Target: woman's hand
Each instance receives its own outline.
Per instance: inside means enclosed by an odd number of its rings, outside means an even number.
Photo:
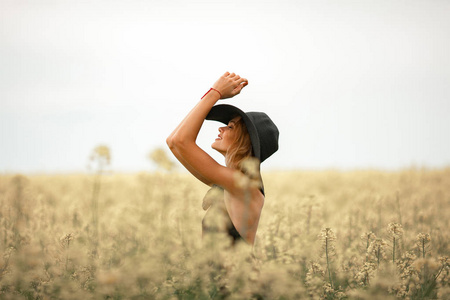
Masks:
[[[213,88],[218,90],[222,95],[221,99],[230,98],[240,93],[243,88],[248,84],[248,80],[237,75],[234,73],[227,72],[223,75],[214,83]]]

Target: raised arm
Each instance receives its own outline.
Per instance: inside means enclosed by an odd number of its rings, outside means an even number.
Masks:
[[[197,146],[196,139],[206,116],[218,100],[232,97],[238,94],[248,84],[247,80],[233,73],[227,72],[219,78],[213,86],[213,90],[206,94],[197,104],[171,134],[166,141],[170,149],[181,163],[195,176],[207,185],[218,184],[225,188],[229,188],[233,189],[234,184],[233,179],[233,170],[220,165],[205,152]]]

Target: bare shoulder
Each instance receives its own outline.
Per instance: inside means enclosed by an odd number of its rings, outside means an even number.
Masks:
[[[238,194],[225,191],[225,200],[226,204],[230,205],[231,210],[238,208],[241,214],[243,209],[249,210],[253,213],[260,213],[264,205],[265,197],[262,193],[261,190],[255,187],[256,188],[252,188],[245,190],[241,190]]]

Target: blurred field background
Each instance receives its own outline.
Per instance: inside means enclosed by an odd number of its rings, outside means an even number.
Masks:
[[[400,171],[308,171],[262,172],[267,194],[254,249],[244,245],[232,250],[217,239],[201,240],[202,198],[209,188],[188,174],[163,170],[171,168],[162,152],[154,151],[152,158],[159,163],[159,171],[145,173],[117,174],[106,171],[109,159],[107,148],[97,147],[91,158],[93,165],[90,173],[58,175],[1,175],[0,181],[0,299],[390,299],[450,299],[449,235],[450,169],[411,168]]]
[[[257,0],[195,1],[141,1],[0,0],[0,287],[0,299],[416,299],[450,299],[449,275],[450,119],[450,1]],[[208,188],[176,167],[164,150],[156,149],[217,78],[226,71],[235,72],[250,80],[241,96],[226,101],[246,111],[266,111],[280,130],[280,150],[261,167],[267,195],[254,249],[243,246],[230,250],[222,238],[201,241],[202,200]],[[217,133],[217,122],[205,122],[197,142],[207,150]],[[86,171],[85,160],[93,145],[104,144],[94,149]],[[210,154],[221,163],[220,153]],[[149,157],[155,168],[147,167]],[[115,151],[111,164],[110,148]]]

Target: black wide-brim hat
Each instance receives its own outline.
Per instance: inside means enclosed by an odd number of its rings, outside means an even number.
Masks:
[[[212,107],[205,120],[213,120],[228,124],[229,121],[238,116],[242,118],[245,124],[249,134],[252,146],[253,155],[262,162],[265,160],[278,150],[278,145],[279,133],[278,129],[268,115],[262,112],[248,112],[246,113],[234,106],[226,104],[220,104]]]

